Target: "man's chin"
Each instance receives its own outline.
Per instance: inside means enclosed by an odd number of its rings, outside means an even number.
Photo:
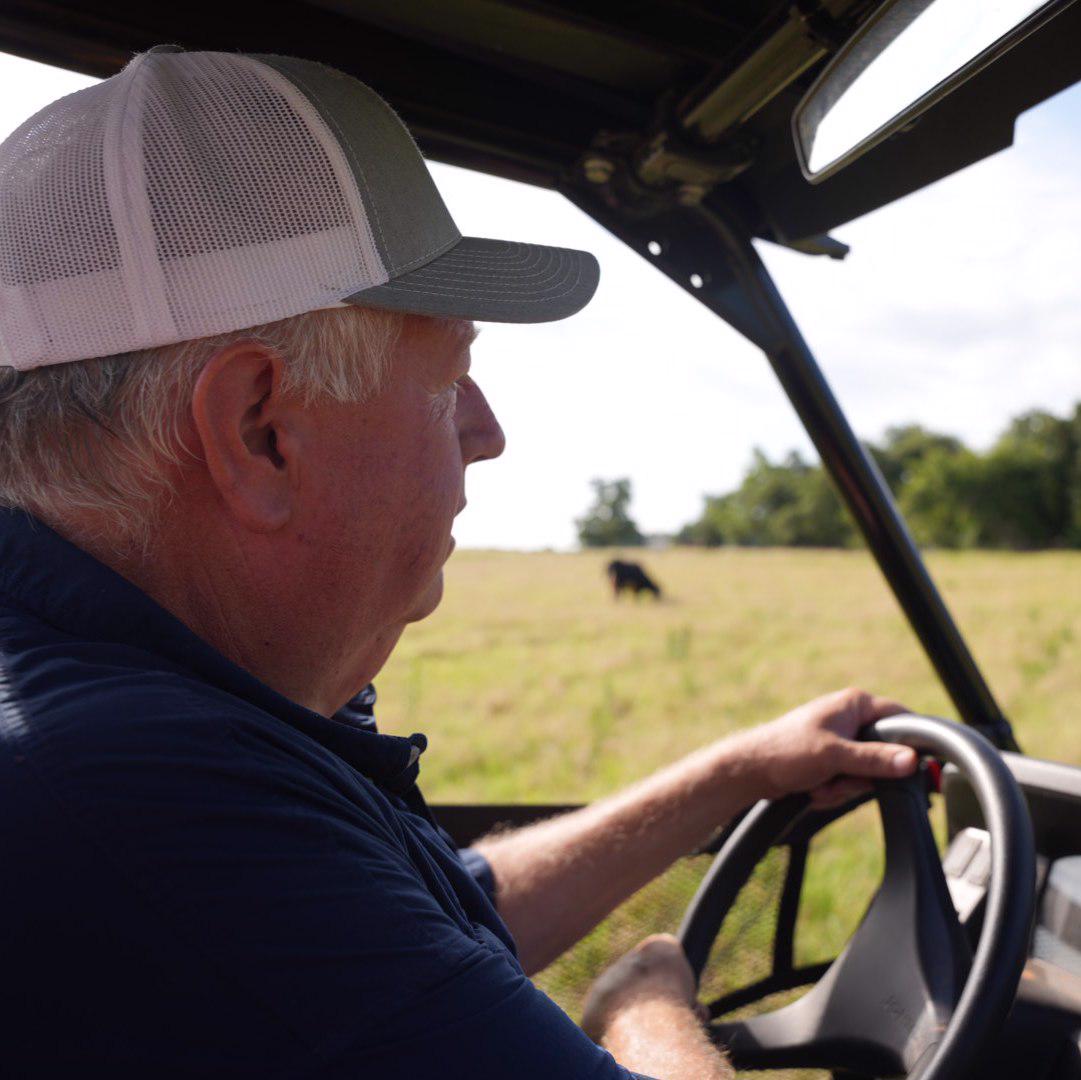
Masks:
[[[442,599],[443,593],[443,572],[441,568],[431,583],[407,618],[407,622],[417,622],[427,617],[435,611]]]

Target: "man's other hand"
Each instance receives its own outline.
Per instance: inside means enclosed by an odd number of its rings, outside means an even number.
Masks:
[[[656,935],[648,938],[605,970],[595,982],[585,1002],[582,1026],[587,1034],[611,1052],[617,1061],[640,1075],[666,1080],[730,1080],[734,1074],[725,1056],[713,1045],[703,1025],[707,1017],[704,1008],[696,1003],[695,979],[678,940],[670,935]]]
[[[663,1002],[697,1012],[695,979],[680,943],[672,935],[662,934],[650,936],[602,972],[592,986],[584,1004],[582,1026],[586,1033],[597,1042],[603,1041],[613,1021],[639,1006],[655,1002]]]
[[[745,767],[757,778],[760,797],[775,798],[798,792],[809,792],[816,807],[836,806],[869,790],[872,779],[896,779],[913,773],[918,759],[913,749],[895,744],[856,740],[859,731],[874,720],[908,711],[898,703],[850,688],[814,699],[774,721],[738,735],[733,741]]]

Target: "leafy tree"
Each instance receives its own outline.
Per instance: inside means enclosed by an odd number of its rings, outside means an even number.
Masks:
[[[867,448],[877,464],[887,483],[896,496],[905,485],[913,470],[928,454],[937,453],[948,455],[959,454],[964,448],[960,441],[954,437],[931,432],[919,425],[905,425],[887,428],[882,445],[868,444]]]
[[[900,507],[917,542],[924,545],[946,548],[963,548],[986,545],[988,478],[986,463],[980,456],[967,449],[957,453],[939,449],[924,455],[910,471],[900,494]]]
[[[1031,411],[1016,418],[987,453],[975,453],[957,439],[910,424],[889,429],[880,444],[867,447],[894,492],[918,542],[932,546],[955,548],[977,547],[1027,549],[1081,545],[1081,403],[1064,419],[1044,411]],[[808,463],[795,453],[775,464],[757,449],[738,490],[706,498],[702,516],[679,531],[676,542],[703,545],[849,546],[859,541],[857,534],[822,467]]]
[[[680,532],[676,541],[709,546],[726,543],[744,546],[845,546],[855,542],[855,532],[828,478],[820,467],[807,463],[796,451],[776,465],[760,450],[756,449],[750,466],[739,489],[724,496],[707,497],[701,518]]]
[[[594,492],[594,502],[584,517],[576,521],[579,541],[585,547],[640,546],[646,541],[629,515],[629,507],[632,496],[631,480],[624,478],[608,481],[596,479],[591,482]]]
[[[1045,412],[1030,412],[1016,419],[985,456],[966,450],[949,454],[936,450],[924,456],[910,470],[899,501],[918,541],[932,546],[1025,549],[1078,546],[1081,535],[1077,514],[1078,475],[1081,470],[1078,410],[1072,418],[1060,419]]]
[[[1001,534],[1004,546],[1039,548],[1068,544],[1073,536],[1076,482],[1081,462],[1079,410],[1075,409],[1074,418],[1060,419],[1044,411],[1033,411],[1016,418],[991,451],[989,458],[1000,492],[1000,519],[1005,529]]]
[[[1069,428],[1073,451],[1072,464],[1066,477],[1067,499],[1069,508],[1067,529],[1065,539],[1066,544],[1072,547],[1081,547],[1081,402],[1074,407],[1073,415],[1067,421]]]

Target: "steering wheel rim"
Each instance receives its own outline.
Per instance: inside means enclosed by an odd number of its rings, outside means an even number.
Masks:
[[[875,784],[886,835],[887,869],[883,885],[850,942],[811,991],[793,1005],[747,1022],[713,1025],[717,1041],[728,1041],[739,1066],[739,1035],[744,1039],[743,1053],[772,1039],[796,1038],[797,1042],[774,1059],[777,1065],[852,1068],[852,1061],[827,1064],[822,1055],[848,1052],[858,1063],[893,1061],[912,1080],[942,1080],[965,1075],[1002,1022],[1011,1006],[1026,958],[1035,904],[1035,856],[1031,825],[1022,793],[998,752],[975,730],[933,717],[905,715],[883,719],[865,729],[862,737],[903,744],[954,764],[969,781],[978,800],[991,841],[991,871],[983,929],[969,968],[959,929],[923,807],[916,815],[914,799],[924,800],[913,781]],[[695,974],[699,978],[727,913],[758,862],[806,813],[810,800],[802,795],[756,805],[729,835],[686,912],[679,936]],[[862,990],[868,970],[882,972],[882,958],[869,968],[866,954],[900,907],[921,925],[910,926],[917,964],[929,965],[939,1023],[929,1025],[879,985]],[[852,1036],[837,1037],[838,1011],[843,1005],[861,1011],[863,1023]],[[888,1052],[867,1033],[882,1024]],[[796,1060],[799,1051],[812,1046],[819,1059]],[[914,893],[908,901],[897,902],[907,888]],[[926,981],[928,972],[919,967],[913,973]]]

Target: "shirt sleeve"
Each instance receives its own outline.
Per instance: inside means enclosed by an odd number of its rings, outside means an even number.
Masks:
[[[472,847],[458,849],[458,853],[467,870],[483,891],[494,906],[497,906],[496,885],[493,871],[489,862],[482,853]]]

